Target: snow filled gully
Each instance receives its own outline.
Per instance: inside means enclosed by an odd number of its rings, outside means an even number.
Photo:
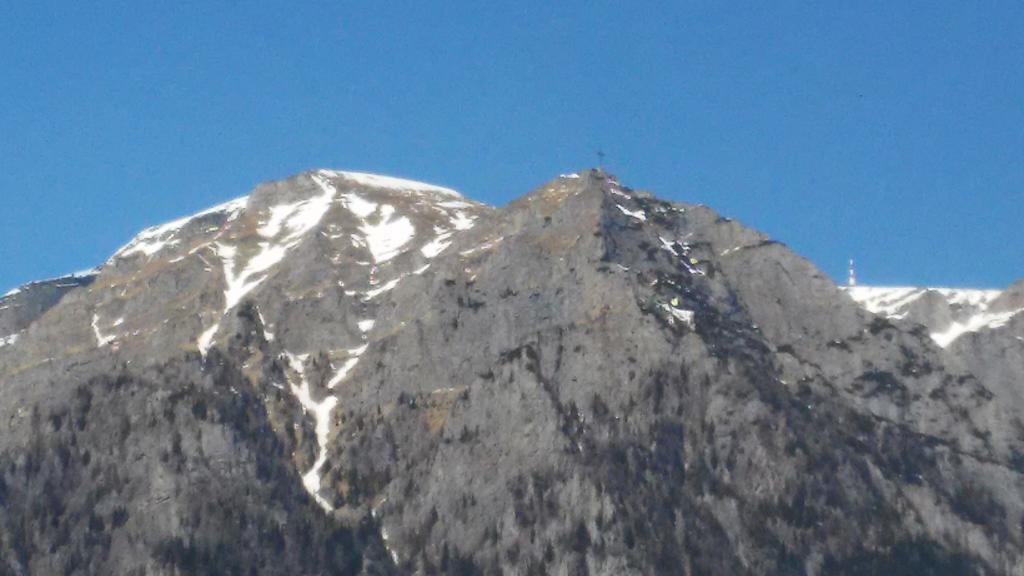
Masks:
[[[313,398],[311,389],[305,373],[305,362],[308,358],[308,354],[296,355],[285,352],[290,366],[295,372],[299,381],[298,387],[294,382],[289,382],[292,393],[296,396],[303,408],[304,412],[313,415],[318,446],[318,456],[312,468],[302,476],[303,484],[306,489],[323,509],[328,512],[333,510],[331,504],[319,494],[321,483],[321,470],[326,461],[329,435],[331,414],[338,401],[337,396],[329,395],[318,402]]]
[[[272,206],[265,223],[257,230],[263,240],[258,243],[258,250],[240,269],[240,261],[237,247],[224,243],[215,243],[210,247],[222,262],[225,282],[223,318],[251,292],[268,278],[272,269],[283,260],[288,252],[299,244],[305,236],[319,224],[335,199],[338,191],[322,178],[314,177],[315,182],[321,190],[321,194],[294,203]],[[219,321],[203,332],[196,345],[204,357],[212,345],[219,326]]]
[[[354,242],[369,250],[373,267],[388,261],[408,248],[416,233],[413,223],[390,205],[373,202],[353,191],[340,191],[326,177],[329,173],[318,173],[312,176],[321,193],[297,202],[272,206],[258,230],[260,238],[251,255],[245,259],[239,247],[223,242],[213,242],[210,248],[222,262],[225,283],[223,308],[218,315],[221,319],[237,306],[270,276],[273,270],[302,239],[319,225],[333,203],[338,202],[361,221],[352,236]],[[298,400],[304,412],[314,419],[318,453],[313,466],[302,475],[303,486],[326,512],[334,511],[331,503],[320,494],[323,468],[329,453],[332,413],[339,401],[332,391],[349,376],[367,347],[367,335],[374,328],[375,320],[368,318],[356,322],[364,340],[361,346],[344,350],[339,366],[332,365],[333,374],[326,385],[325,396],[318,400],[305,372],[309,355],[283,351],[282,356],[289,364],[288,387]],[[438,236],[423,252],[428,259],[440,253],[450,241],[451,229],[464,230],[473,227],[475,219],[461,210],[468,205],[460,201],[452,200],[441,203],[451,219],[450,225],[438,231]],[[365,302],[393,289],[407,274],[401,274],[380,286],[371,280],[372,288],[360,294]],[[196,345],[204,357],[213,344],[220,326],[219,320],[201,332]],[[445,189],[429,187],[430,192],[449,194]],[[415,189],[412,184],[400,180],[402,188]],[[418,274],[426,270],[425,266],[413,273]],[[103,336],[97,331],[97,339],[102,342]]]
[[[302,477],[303,485],[319,505],[327,512],[332,512],[334,508],[329,501],[320,495],[322,472],[329,451],[331,415],[338,402],[337,396],[329,394],[319,401],[315,400],[306,373],[305,364],[310,354],[295,354],[285,351],[283,355],[299,380],[297,385],[289,376],[289,388],[299,401],[305,413],[313,415],[318,448],[318,454],[313,466]],[[327,389],[332,390],[345,379],[358,362],[368,346],[364,345],[346,350],[347,358],[341,368],[332,367],[336,372],[327,385]],[[364,339],[375,323],[371,320],[365,320],[358,323]]]

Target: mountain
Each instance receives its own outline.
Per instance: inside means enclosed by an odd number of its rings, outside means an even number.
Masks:
[[[933,339],[940,346],[947,347],[966,334],[1000,329],[1010,323],[1024,308],[1024,280],[1005,290],[985,290],[907,287],[878,287],[858,286],[847,288],[848,293],[868,310],[893,320],[907,320],[927,327]]]
[[[907,287],[846,287],[847,292],[866,309],[912,330],[923,327],[935,342],[946,350],[947,363],[956,370],[977,376],[1002,404],[1020,407],[1024,401],[1024,313],[1024,279],[1003,290],[984,290]]]
[[[9,423],[0,452],[0,574],[1024,574],[1024,437],[1020,350],[1024,314],[939,345],[931,334],[1020,307],[1019,287],[964,305],[946,296],[947,318],[926,291],[915,317],[883,297],[847,292],[786,247],[703,206],[664,202],[597,170],[561,176],[502,208],[487,207],[440,187],[381,176],[321,170],[258,186],[250,195],[185,219],[145,230],[78,286],[38,298],[13,321],[12,295],[0,300],[0,325],[14,330],[0,349],[0,421]]]

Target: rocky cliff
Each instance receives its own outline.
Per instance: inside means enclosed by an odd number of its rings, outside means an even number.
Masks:
[[[1008,314],[1005,323],[939,343],[921,322],[873,313],[786,247],[700,206],[668,203],[629,189],[599,170],[563,176],[498,210],[435,186],[366,174],[318,171],[259,186],[249,196],[140,234],[99,268],[92,281],[45,298],[17,320],[5,308],[17,294],[0,299],[0,325],[13,331],[0,349],[0,422],[0,573],[25,574],[1024,574],[1024,440],[1020,338],[1024,315]],[[1013,289],[985,302],[986,313],[1009,313],[1022,307]]]

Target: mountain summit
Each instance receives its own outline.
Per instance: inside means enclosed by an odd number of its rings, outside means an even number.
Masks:
[[[701,206],[670,203],[630,189],[600,169],[564,175],[497,210],[444,188],[389,177],[321,170],[258,186],[249,196],[139,234],[89,277],[29,285],[0,299],[0,422],[0,574],[1024,574],[1024,307],[1020,287],[965,300],[937,291],[886,293],[843,289],[783,245]]]

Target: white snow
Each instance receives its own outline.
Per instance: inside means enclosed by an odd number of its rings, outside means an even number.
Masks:
[[[304,486],[322,508],[329,512],[333,510],[332,506],[319,493],[321,482],[320,472],[326,461],[330,429],[330,415],[339,400],[334,396],[327,396],[318,402],[313,399],[309,383],[306,377],[304,363],[309,355],[297,355],[285,352],[290,365],[299,378],[300,385],[289,382],[291,391],[297,398],[305,411],[312,414],[314,418],[319,452],[317,459],[312,467],[302,478]]]
[[[704,271],[696,267],[697,260],[688,256],[690,249],[690,245],[681,242],[683,254],[680,256],[675,247],[676,242],[670,241],[663,237],[659,236],[660,241],[663,249],[666,250],[675,256],[679,257],[679,261],[682,265],[690,274],[704,276]]]
[[[573,173],[571,174],[562,174],[561,173],[560,178],[571,179],[577,179],[581,176],[577,173]]]
[[[212,346],[214,337],[219,328],[219,323],[213,325],[202,333],[197,340],[197,346],[202,356],[205,358],[208,351]]]
[[[223,261],[226,286],[225,295],[225,313],[231,310],[250,292],[267,278],[269,270],[283,260],[288,251],[295,246],[322,221],[337,193],[333,186],[324,179],[314,176],[314,180],[322,190],[322,194],[294,203],[275,206],[270,209],[270,216],[257,232],[268,241],[258,243],[258,252],[247,262],[242,270],[238,271],[238,252],[237,247],[222,243],[215,244],[215,250]]]
[[[895,319],[903,318],[907,314],[906,307],[926,293],[928,289],[913,287],[882,287],[854,286],[846,289],[850,296],[870,312]]]
[[[279,241],[290,243],[300,238],[317,226],[323,218],[337,195],[337,190],[327,180],[314,176],[313,179],[322,190],[322,194],[291,204],[275,206],[271,210],[270,218],[259,230],[260,235],[269,239],[277,239],[283,232],[285,236]]]
[[[403,191],[428,192],[448,196],[462,198],[459,193],[451,189],[431,184],[399,178],[374,174],[343,171],[321,170],[321,174],[337,177],[373,188]]]
[[[347,209],[358,217],[365,219],[374,213],[377,209],[377,204],[369,201],[357,194],[349,192],[343,195],[343,200]]]
[[[347,350],[348,358],[342,366],[335,374],[328,383],[328,389],[334,389],[337,385],[343,381],[358,362],[361,356],[369,345],[364,345],[359,347]]]
[[[982,313],[972,316],[963,322],[955,322],[945,331],[931,334],[931,336],[940,347],[946,347],[963,334],[971,332],[976,332],[983,329],[992,329],[1001,327],[1008,323],[1013,316],[1024,311],[1024,309],[1016,310],[998,313]]]
[[[615,204],[621,212],[627,215],[643,222],[646,221],[646,214],[642,210],[632,211],[619,204]]]
[[[233,218],[246,204],[249,197],[241,197],[186,217],[178,219],[168,223],[145,229],[134,238],[130,242],[115,253],[114,258],[122,258],[140,253],[149,257],[159,252],[168,246],[176,245],[179,240],[175,237],[182,228],[195,219],[207,215],[217,213],[227,213]]]
[[[694,326],[694,311],[686,310],[676,308],[670,304],[662,303],[661,305],[663,309],[670,313],[674,319],[682,322],[692,329]]]
[[[1024,312],[1024,309],[994,312],[989,309],[993,302],[1001,295],[1002,291],[998,290],[911,287],[903,286],[886,287],[872,286],[856,286],[843,288],[849,295],[868,311],[893,319],[902,319],[907,317],[914,302],[931,292],[939,295],[948,303],[953,314],[953,322],[943,330],[932,333],[931,337],[941,347],[947,347],[963,334],[1002,326],[1018,313]]]
[[[486,251],[500,243],[504,237],[498,237],[498,238],[482,244],[476,247],[460,252],[460,256],[469,256],[478,252]]]
[[[439,235],[433,240],[421,247],[421,253],[427,258],[433,258],[445,250],[451,243],[451,232],[446,232]]]
[[[100,320],[98,314],[94,314],[91,323],[94,334],[96,338],[98,347],[105,347],[116,339],[116,335],[104,335],[99,326],[99,322]]]
[[[265,339],[269,342],[273,342],[275,338],[275,334],[270,331],[270,327],[263,316],[262,311],[258,306],[257,311],[258,317],[262,326]]]
[[[452,224],[455,229],[460,231],[469,229],[473,227],[475,223],[476,218],[461,211],[457,211],[452,221]]]
[[[379,287],[365,292],[363,300],[366,301],[370,300],[381,294],[392,290],[406,275],[403,274]]]
[[[4,337],[0,337],[0,348],[11,345],[15,344],[19,338],[21,334],[16,333]]]
[[[15,295],[21,292],[21,288],[14,288],[5,293],[2,297],[6,298],[7,297]]]
[[[365,320],[361,320],[357,322],[358,327],[361,331],[365,333],[371,331],[375,324],[375,320],[371,319],[367,319]]]
[[[379,501],[376,505],[371,507],[371,514],[374,519],[378,518],[380,514],[381,509],[388,500],[389,498],[385,497]]]
[[[380,210],[380,221],[376,224],[365,222],[359,227],[365,236],[367,246],[377,263],[386,262],[401,252],[403,247],[415,236],[415,229],[411,221],[403,216],[394,217],[395,209],[389,205],[381,205]]]
[[[98,275],[101,267],[97,266],[92,268],[76,271],[64,277],[81,278],[88,278],[93,277]]]
[[[471,203],[464,200],[446,200],[448,201],[438,202],[437,206],[444,208],[451,209],[460,209],[471,208],[475,205]]]
[[[287,252],[288,246],[276,245],[264,241],[259,244],[260,250],[256,256],[249,260],[242,272],[235,272],[238,265],[236,261],[237,249],[233,246],[225,244],[216,244],[215,249],[223,262],[226,287],[224,294],[225,301],[224,314],[232,309],[250,292],[264,281],[267,277],[266,272],[281,261]]]
[[[396,565],[400,564],[400,560],[398,555],[396,551],[392,549],[389,543],[389,534],[386,527],[381,527],[381,533],[382,539],[386,549],[390,554],[393,560]]]

